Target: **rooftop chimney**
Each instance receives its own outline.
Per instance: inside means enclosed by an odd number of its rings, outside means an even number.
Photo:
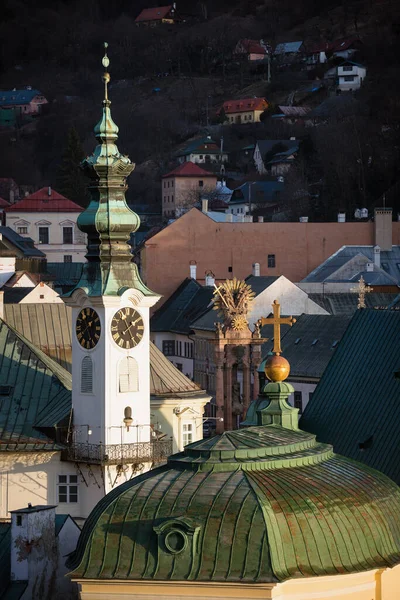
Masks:
[[[190,278],[196,280],[197,276],[197,265],[195,264],[190,264]]]
[[[308,221],[308,216],[302,216],[304,217],[300,217],[299,220],[302,223],[307,223]]]
[[[253,270],[252,272],[253,276],[259,277],[260,275],[260,265],[259,263],[255,263],[251,266],[253,266]]]
[[[374,213],[375,235],[375,245],[379,246],[381,251],[392,251],[392,208],[376,208]]]
[[[226,213],[226,222],[233,222],[233,214],[231,213]]]
[[[337,221],[338,223],[342,223],[346,222],[346,213],[342,212],[339,212],[337,216]]]
[[[374,270],[374,263],[370,262],[367,262],[366,265],[366,271],[369,272],[373,272]]]
[[[262,216],[258,216],[258,223],[263,223],[264,221],[264,217]]]
[[[208,199],[204,199],[204,198],[201,200],[202,204],[202,211],[203,213],[207,213],[208,211]]]
[[[377,268],[379,268],[381,267],[381,263],[380,256],[381,249],[379,245],[375,245],[374,248],[374,263]]]
[[[52,193],[51,185],[50,187],[49,185],[48,190],[48,196],[50,197]]]
[[[213,287],[215,284],[215,278],[214,274],[210,271],[207,271],[205,277],[205,285],[209,287]]]

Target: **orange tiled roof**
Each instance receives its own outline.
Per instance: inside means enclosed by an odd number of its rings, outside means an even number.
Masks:
[[[251,111],[254,110],[259,110],[263,111],[268,107],[268,103],[265,98],[249,98],[245,99],[229,100],[224,102],[223,107],[226,114]]]
[[[83,208],[74,202],[63,196],[51,188],[44,187],[39,190],[30,195],[29,195],[12,205],[5,208],[5,212],[82,212]]]

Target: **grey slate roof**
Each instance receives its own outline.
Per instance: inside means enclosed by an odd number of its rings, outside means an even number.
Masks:
[[[335,281],[342,281],[357,282],[362,274],[367,283],[378,285],[392,285],[396,282],[400,285],[400,246],[392,246],[392,251],[381,251],[380,258],[382,272],[367,272],[364,267],[348,277],[347,278],[345,272],[335,277],[335,273],[351,260],[358,256],[364,257],[370,262],[374,262],[374,246],[343,246],[315,269],[305,278],[301,281],[310,283],[314,282]],[[389,276],[385,278],[385,273]],[[376,276],[380,273],[380,277]]]
[[[4,304],[17,304],[30,293],[33,291],[34,287],[20,287],[16,286],[10,287],[5,285],[2,289],[4,293]]]
[[[57,408],[60,418],[59,422],[69,417],[71,406],[71,397],[72,381],[69,373],[1,319],[0,322],[0,398],[1,402],[0,421],[0,450],[50,450],[58,448],[57,444],[51,439],[36,429],[36,421],[39,415],[45,428],[53,427],[55,423],[49,422],[46,418],[47,411],[51,413]]]
[[[333,315],[353,315],[357,309],[358,299],[358,293],[331,293],[319,294],[309,293],[309,298]],[[365,296],[366,308],[380,308],[389,306],[394,301],[398,294],[371,292]]]
[[[249,193],[251,194],[251,200],[252,204],[263,203],[268,203],[268,202],[276,204],[284,188],[284,182],[276,181],[262,181],[246,182],[234,190],[228,204],[231,206],[237,204],[241,204],[244,202],[249,202]],[[251,183],[251,191],[249,191]]]
[[[300,49],[303,43],[302,41],[298,41],[294,42],[291,42],[281,43],[276,46],[275,50],[275,54],[297,53]]]
[[[302,429],[315,433],[319,441],[333,444],[335,452],[364,463],[384,473],[400,485],[400,438],[399,433],[400,411],[400,378],[395,378],[395,372],[400,369],[400,310],[377,310],[365,309],[357,311],[349,325],[333,357],[325,371],[300,421]]]
[[[11,246],[15,246],[26,258],[45,258],[45,253],[44,253],[34,246],[34,242],[31,238],[22,236],[9,227],[5,226],[0,226],[0,234]]]
[[[222,322],[222,320],[212,306],[208,310],[206,306],[204,312],[195,320],[191,324],[191,329],[197,329],[201,330],[214,331],[216,322]],[[266,289],[280,277],[276,276],[257,276],[250,275],[245,279],[246,283],[250,285],[257,296]]]
[[[36,89],[24,89],[20,90],[16,90],[0,91],[0,106],[4,107],[18,105],[22,105],[29,104],[35,96],[42,95],[40,91]]]
[[[302,314],[297,319],[296,323],[291,327],[285,328],[281,343],[283,356],[290,362],[290,377],[301,377],[320,378],[333,355],[339,342],[347,328],[351,318],[349,316],[315,315]],[[262,337],[268,337],[269,341],[262,346],[263,357],[272,352],[273,344],[273,326],[266,326],[262,328]]]
[[[161,308],[156,311],[151,319],[150,326],[152,332],[164,332],[179,333],[188,335],[191,329],[190,324],[194,320],[207,309],[207,307],[213,296],[214,288],[200,285],[196,280],[187,277],[165,303]]]

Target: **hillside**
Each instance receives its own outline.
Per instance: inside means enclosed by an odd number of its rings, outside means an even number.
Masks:
[[[92,129],[99,117],[102,93],[100,60],[103,40],[109,41],[112,111],[121,131],[120,146],[138,165],[130,180],[129,200],[133,202],[158,203],[160,176],[172,163],[177,146],[197,134],[211,133],[214,139],[222,136],[233,148],[267,137],[279,139],[295,136],[303,141],[296,170],[288,189],[293,190],[318,184],[318,206],[307,206],[316,218],[331,217],[338,208],[351,211],[358,206],[374,207],[384,192],[396,211],[400,209],[396,185],[399,181],[400,137],[400,85],[398,78],[400,47],[400,8],[396,0],[332,2],[282,0],[278,5],[271,0],[179,2],[177,10],[184,20],[180,25],[151,28],[137,27],[133,21],[142,8],[157,4],[151,0],[130,3],[121,0],[111,3],[93,0],[83,3],[40,0],[34,6],[27,0],[7,0],[0,29],[0,87],[4,90],[30,85],[40,90],[50,102],[41,117],[14,130],[0,129],[1,177],[12,177],[20,183],[38,187],[55,182],[70,127],[76,127],[86,153],[93,149]],[[325,96],[308,98],[298,92],[319,73],[273,70],[270,84],[264,69],[253,71],[234,60],[233,49],[240,38],[264,39],[271,47],[283,41],[303,40],[309,44],[355,35],[363,41],[357,59],[368,67],[368,76],[349,113],[333,117],[313,131],[268,119],[261,124],[229,127],[218,123],[216,111],[225,99],[263,95],[272,106],[294,100],[294,104],[316,106]]]

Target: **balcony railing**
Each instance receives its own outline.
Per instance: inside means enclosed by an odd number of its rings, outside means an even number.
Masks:
[[[102,465],[127,464],[134,464],[150,462],[155,463],[160,463],[166,461],[167,457],[172,454],[172,439],[128,444],[117,444],[111,445],[80,443],[73,443],[64,450],[62,454],[62,459],[66,461],[79,462]]]

